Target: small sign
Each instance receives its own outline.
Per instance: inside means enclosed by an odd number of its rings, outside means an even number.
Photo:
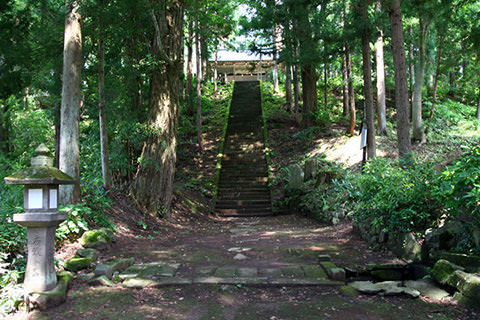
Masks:
[[[366,147],[367,147],[367,128],[363,128],[361,134],[360,149],[362,149]]]

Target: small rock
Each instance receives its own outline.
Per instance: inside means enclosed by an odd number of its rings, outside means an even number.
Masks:
[[[92,248],[88,248],[84,249],[79,249],[76,251],[76,255],[80,257],[86,258],[90,258],[93,261],[97,260],[99,254],[97,250]]]
[[[94,278],[95,276],[95,274],[93,273],[82,273],[78,274],[76,278],[79,280],[84,281],[88,281]]]
[[[95,269],[94,272],[95,277],[99,277],[103,275],[107,277],[109,279],[113,276],[113,272],[114,272],[112,265],[104,264],[98,264]]]
[[[442,259],[441,259],[436,262],[432,271],[432,275],[435,281],[436,281],[441,284],[447,284],[448,280],[448,279],[456,270],[460,270],[462,271],[465,269],[462,267],[454,264],[446,260]]]
[[[346,285],[342,286],[340,286],[339,289],[340,293],[344,296],[349,297],[354,297],[358,296],[358,294],[357,290],[350,286]]]
[[[240,253],[239,253],[235,255],[233,259],[235,260],[239,260],[239,261],[247,259],[248,257]]]
[[[327,254],[320,254],[322,255],[318,255],[318,261],[320,262],[327,261],[331,261],[331,256]]]
[[[421,295],[429,298],[435,300],[441,300],[449,295],[449,293],[442,289],[436,286],[432,280],[426,279],[424,280],[415,280],[417,281],[411,280],[407,281],[404,283],[406,287],[412,288],[418,290],[421,294]]]
[[[110,243],[114,241],[114,236],[112,231],[103,227],[102,229],[91,230],[84,233],[80,239],[81,245],[85,248],[92,248],[102,250],[108,247]]]
[[[348,285],[353,288],[360,292],[368,294],[374,294],[379,293],[382,289],[376,286],[373,282],[369,281],[355,281],[348,284]]]
[[[234,252],[238,253],[245,252],[252,250],[252,248],[248,248],[232,247],[234,248],[230,248],[226,251],[230,252]]]
[[[65,270],[71,271],[76,273],[77,272],[81,270],[89,268],[92,262],[92,258],[86,258],[74,257],[66,261],[64,266]]]
[[[296,164],[295,164],[288,167],[288,180],[287,189],[290,190],[301,189],[303,185],[304,181],[304,173],[300,165]]]
[[[100,285],[105,286],[112,287],[116,286],[116,284],[104,275],[97,277],[87,282],[91,285]]]

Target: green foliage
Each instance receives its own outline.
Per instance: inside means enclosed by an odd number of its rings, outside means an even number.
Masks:
[[[454,163],[446,168],[439,176],[439,187],[437,193],[438,200],[444,205],[449,215],[463,222],[467,229],[467,234],[472,234],[474,230],[480,230],[480,147],[471,147],[471,150]],[[468,248],[475,248],[470,237],[465,245]]]
[[[433,199],[432,193],[435,187],[435,174],[432,164],[413,164],[403,167],[397,162],[385,159],[377,159],[367,163],[364,174],[355,181],[358,187],[358,194],[356,210],[357,218],[364,221],[370,221],[373,226],[382,228],[385,232],[406,232],[411,231],[422,232],[428,228],[438,216],[439,212],[438,204]]]

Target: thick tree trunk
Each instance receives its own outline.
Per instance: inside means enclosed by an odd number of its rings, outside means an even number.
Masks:
[[[343,81],[342,86],[343,106],[343,111],[342,113],[345,118],[349,115],[349,97],[347,69],[347,66],[345,54],[343,55],[342,64],[342,79]],[[345,51],[345,46],[344,49]]]
[[[349,128],[347,133],[353,136],[355,134],[356,118],[356,114],[355,95],[353,83],[353,77],[351,61],[350,52],[348,45],[345,45],[345,55],[347,74],[348,89],[349,103],[349,107],[350,121]]]
[[[75,185],[61,185],[59,191],[59,199],[61,204],[65,205],[78,202],[80,198],[79,169],[79,122],[81,103],[81,83],[82,57],[82,48],[81,17],[79,13],[79,1],[75,0],[66,0],[66,14],[64,40],[63,63],[62,103],[61,107],[60,142],[60,155],[59,159],[60,169],[76,179]]]
[[[100,9],[100,13],[98,17],[98,58],[98,97],[99,119],[100,148],[103,184],[104,188],[108,190],[111,186],[109,168],[109,154],[107,128],[107,120],[105,110],[105,100],[104,91],[105,73],[104,69],[105,63],[104,35],[103,16],[104,0],[98,0],[98,5]]]
[[[421,143],[424,143],[426,139],[423,125],[422,112],[422,95],[425,71],[426,45],[426,39],[428,27],[428,23],[426,23],[424,19],[420,18],[419,25],[419,49],[417,59],[417,63],[416,68],[413,100],[412,109],[413,131],[413,139]]]
[[[181,85],[179,75],[182,70],[183,54],[182,50],[183,34],[183,13],[185,4],[185,0],[171,0],[166,3],[162,9],[162,13],[158,14],[152,10],[152,18],[155,29],[155,40],[153,44],[153,56],[164,63],[159,64],[152,72],[150,86],[149,113],[149,127],[151,131],[143,147],[140,163],[134,180],[132,192],[139,204],[152,213],[164,214],[169,212],[173,195],[173,184],[175,171],[179,101],[179,94]]]
[[[200,36],[198,31],[195,36],[196,46],[196,52],[197,64],[196,62],[197,70],[197,79],[196,88],[197,108],[196,118],[197,128],[197,140],[200,151],[203,152],[203,147],[202,126],[202,104],[201,99],[202,89],[201,87],[204,73],[203,64],[202,62],[203,58],[203,51],[201,54],[201,49]],[[199,23],[198,18],[196,22],[197,28],[195,29],[199,30]]]
[[[373,89],[371,75],[372,72],[371,63],[370,36],[370,30],[368,14],[367,10],[368,10],[367,4],[361,1],[359,9],[364,24],[364,28],[362,34],[362,46],[363,68],[363,76],[364,84],[363,89],[365,98],[366,108],[367,143],[367,149],[368,159],[374,159],[376,156],[375,125],[375,117],[373,95]]]
[[[432,91],[432,104],[430,112],[430,118],[434,116],[435,111],[437,96],[438,83],[440,71],[441,61],[442,50],[443,48],[445,36],[444,38],[443,34],[440,38],[438,50],[437,55],[436,69],[434,77],[434,82]]]
[[[193,102],[192,91],[193,86],[192,85],[193,78],[192,74],[193,62],[193,30],[194,28],[193,21],[190,19],[188,23],[188,30],[187,53],[187,72],[186,85],[187,107],[187,111],[190,116],[194,114]]]
[[[413,101],[413,97],[415,78],[415,63],[414,50],[415,52],[414,43],[413,28],[409,26],[409,32],[411,40],[409,44],[409,49],[408,53],[409,57],[409,82],[410,97],[409,99],[411,104]],[[412,106],[410,104],[410,111]]]
[[[292,97],[292,84],[291,65],[287,64],[286,63],[285,70],[285,83],[286,101],[287,109],[291,112],[293,112]]]
[[[387,135],[386,110],[386,94],[385,75],[384,54],[383,35],[383,31],[384,30],[380,29],[380,33],[377,39],[376,44],[376,76],[377,96],[377,122],[378,130],[379,134],[383,135]],[[381,12],[381,5],[380,0],[377,0],[376,7],[376,12]]]
[[[408,99],[409,95],[407,81],[407,71],[406,67],[404,43],[402,23],[402,18],[400,0],[392,0],[389,9],[389,14],[391,27],[392,47],[395,75],[395,98],[397,113],[397,133],[399,154],[401,158],[411,153],[410,128],[409,107],[409,103]]]
[[[314,125],[315,121],[314,116],[317,106],[317,87],[316,85],[318,78],[314,65],[305,64],[307,65],[302,65],[302,70],[301,74],[302,78],[303,104],[303,111],[302,126],[306,128]]]

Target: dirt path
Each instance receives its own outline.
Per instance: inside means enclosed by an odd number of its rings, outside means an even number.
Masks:
[[[415,300],[397,297],[353,296],[343,295],[338,286],[268,285],[245,286],[239,283],[229,285],[213,284],[196,284],[147,287],[141,289],[127,288],[119,284],[115,287],[91,287],[76,279],[66,303],[45,313],[36,312],[30,315],[31,319],[255,319],[475,319],[474,315],[453,305],[430,303],[420,299]],[[183,277],[193,274],[198,270],[213,267],[217,268],[252,269],[260,270],[315,265],[319,254],[329,254],[337,265],[354,267],[368,263],[393,262],[397,261],[391,254],[370,251],[363,242],[354,235],[348,223],[332,226],[326,226],[302,217],[290,216],[217,220],[187,225],[166,236],[159,234],[153,239],[121,237],[110,250],[104,253],[104,257],[135,257],[135,263],[179,264],[173,278]],[[239,253],[231,248],[249,249],[241,252],[247,259],[241,260],[233,259]]]

